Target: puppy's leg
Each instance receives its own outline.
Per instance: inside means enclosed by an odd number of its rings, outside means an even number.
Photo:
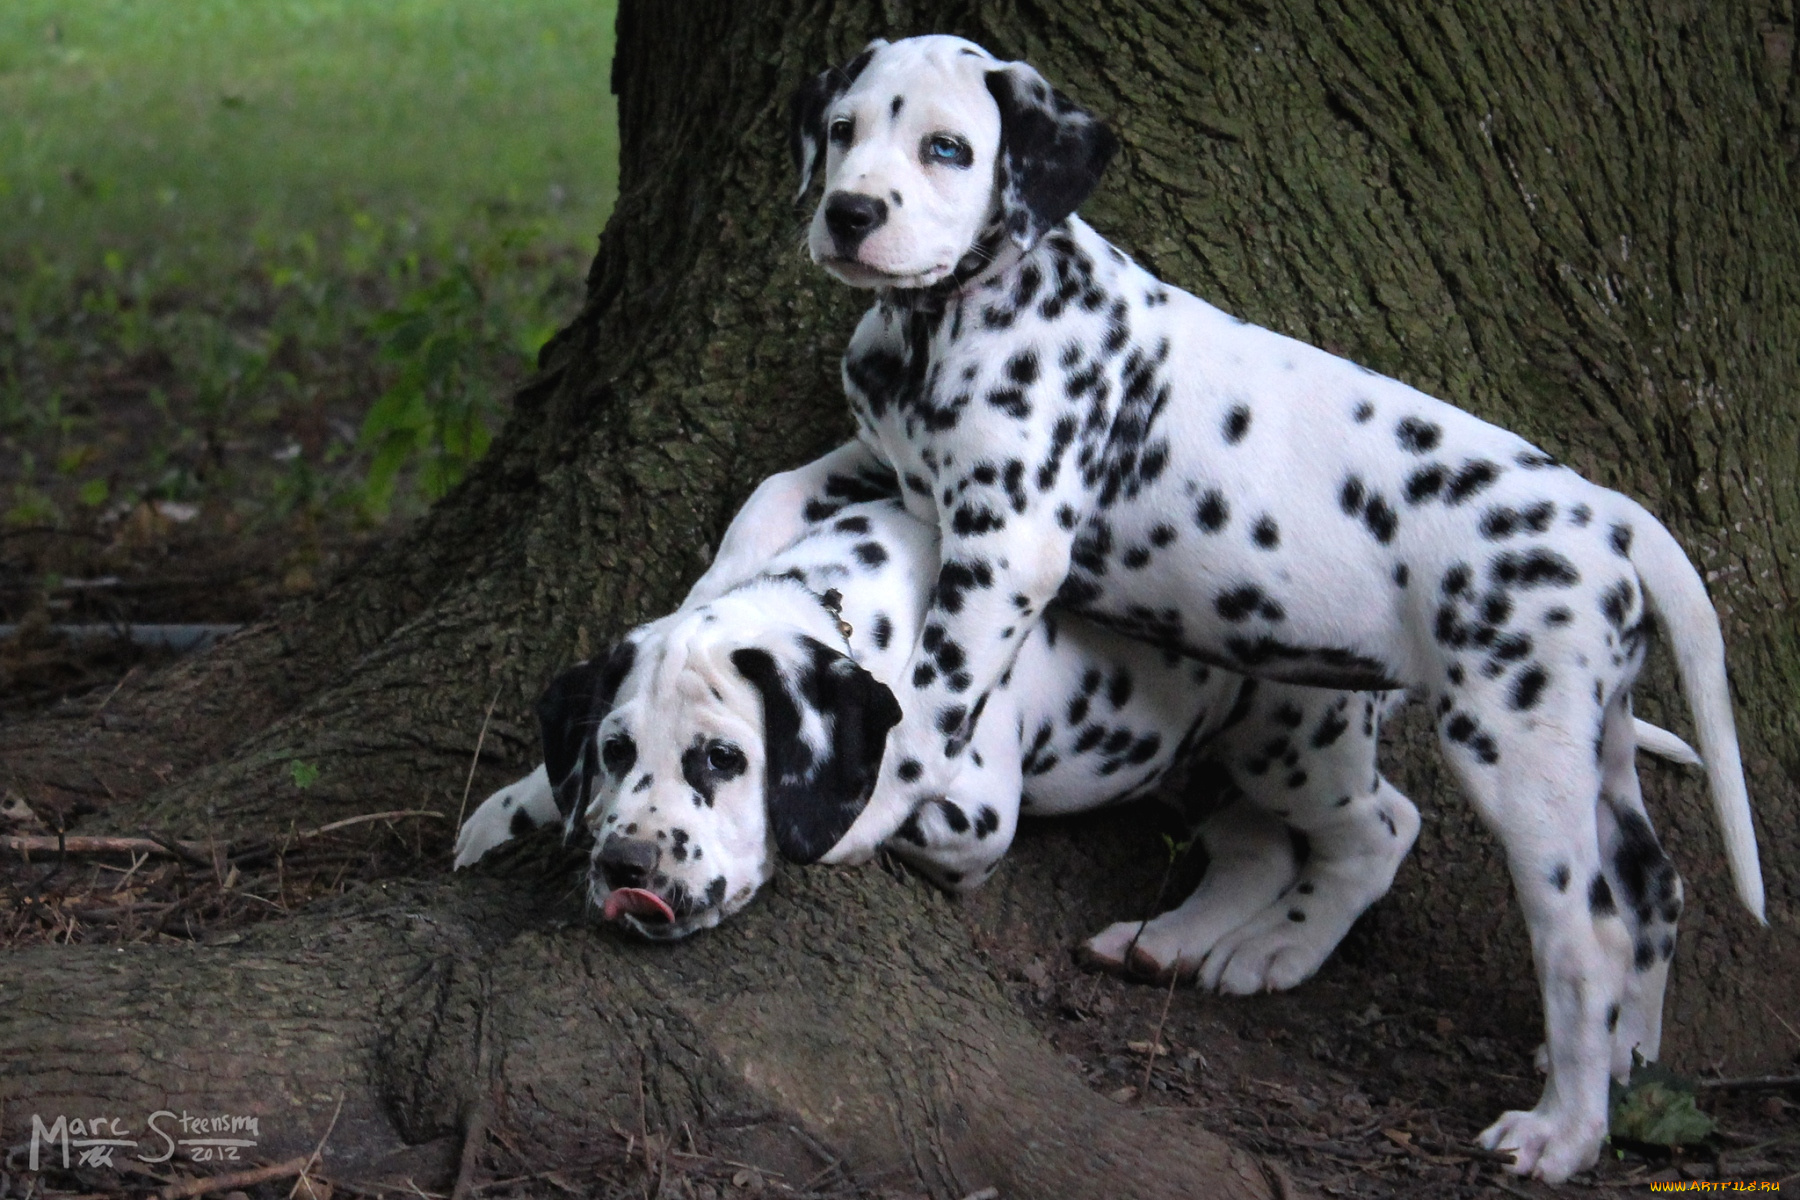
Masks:
[[[466,820],[458,832],[454,850],[454,869],[461,869],[474,863],[496,846],[542,827],[562,823],[563,817],[557,807],[545,766],[540,765],[533,773],[489,795]]]
[[[1270,718],[1260,730],[1232,733],[1222,750],[1249,802],[1304,837],[1307,852],[1290,886],[1216,943],[1200,970],[1200,984],[1233,995],[1291,988],[1315,973],[1364,911],[1389,890],[1398,867],[1414,844],[1421,823],[1416,808],[1375,768],[1380,716],[1390,700],[1382,694],[1329,692],[1297,687],[1267,687],[1261,699]]]
[[[686,610],[709,602],[762,571],[767,562],[819,521],[826,520],[846,504],[898,493],[893,474],[863,443],[853,440],[804,466],[770,476],[758,486],[731,521],[707,571],[692,586],[681,607]]]
[[[1603,714],[1578,683],[1556,689],[1527,721],[1512,716],[1496,696],[1440,699],[1440,731],[1447,757],[1485,820],[1501,840],[1529,931],[1545,1010],[1547,1082],[1533,1110],[1506,1112],[1479,1137],[1484,1148],[1515,1154],[1514,1171],[1559,1183],[1595,1161],[1607,1130],[1608,1079],[1613,1063],[1613,1041],[1622,1013],[1633,948],[1603,863],[1595,814],[1602,780],[1598,753]]]
[[[1274,902],[1292,884],[1295,868],[1293,841],[1283,823],[1240,799],[1207,818],[1196,831],[1207,856],[1207,868],[1197,889],[1179,906],[1149,920],[1118,921],[1088,940],[1082,947],[1082,956],[1095,966],[1159,979],[1196,972],[1216,944]]]
[[[972,890],[990,877],[1010,846],[1016,831],[1022,785],[1016,718],[1005,692],[998,692],[997,711],[980,727],[951,787],[941,796],[927,799],[910,814],[885,846],[944,889],[955,892]]]
[[[1646,813],[1635,768],[1635,737],[1628,699],[1620,694],[1607,706],[1601,751],[1602,789],[1596,815],[1606,877],[1615,892],[1632,944],[1632,969],[1627,975],[1620,1019],[1613,1036],[1611,1071],[1621,1081],[1628,1079],[1634,1050],[1648,1061],[1659,1055],[1664,991],[1676,940],[1676,925],[1683,905],[1682,882],[1658,841]]]

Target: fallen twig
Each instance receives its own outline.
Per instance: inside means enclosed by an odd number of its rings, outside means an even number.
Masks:
[[[1800,1074],[1786,1076],[1765,1076],[1730,1078],[1710,1080],[1703,1079],[1696,1082],[1695,1087],[1701,1090],[1738,1091],[1795,1088],[1800,1087]]]
[[[21,854],[52,852],[63,854],[139,854],[181,858],[193,865],[216,870],[219,864],[211,852],[218,848],[217,844],[176,840],[151,833],[142,837],[95,835],[73,836],[49,835],[7,835],[0,838],[0,847]],[[431,810],[393,810],[350,817],[293,835],[300,839],[316,838],[352,826],[378,821],[414,818],[443,820],[445,815]],[[223,848],[225,857],[232,858],[273,849],[270,844],[258,841]]]
[[[239,1190],[274,1180],[300,1174],[306,1169],[310,1161],[309,1156],[300,1156],[277,1164],[245,1171],[179,1180],[163,1187],[159,1193],[161,1200],[183,1200],[216,1191]]]
[[[300,831],[296,836],[303,839],[320,836],[344,828],[369,822],[407,818],[425,818],[443,820],[443,814],[430,810],[394,810],[385,812],[359,815],[335,821],[312,830]]]
[[[311,1155],[304,1160],[295,1183],[289,1194],[288,1200],[294,1200],[302,1184],[307,1182],[307,1174],[321,1157],[324,1148],[334,1128],[341,1111],[344,1100],[342,1093],[338,1100],[332,1117],[325,1131]],[[313,1194],[313,1189],[309,1188],[309,1195]]]
[[[467,802],[490,720],[500,694],[498,687],[484,716],[472,758],[456,821],[456,828],[460,829],[466,809]]]
[[[0,847],[22,854],[49,852],[76,854],[117,853],[155,855],[188,859],[198,865],[212,865],[202,854],[204,847],[197,843],[175,843],[147,837],[26,835],[8,835],[0,838]]]

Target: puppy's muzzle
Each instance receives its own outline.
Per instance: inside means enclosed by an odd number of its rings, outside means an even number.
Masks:
[[[650,878],[660,859],[661,850],[654,842],[612,834],[604,842],[595,864],[597,872],[609,890],[602,903],[603,915],[611,922],[628,915],[652,926],[671,923],[676,915],[666,900],[643,886]]]
[[[629,838],[615,833],[607,838],[598,857],[598,864],[607,885],[612,888],[642,888],[659,861],[661,851],[653,841]]]
[[[841,191],[832,194],[826,201],[824,215],[826,227],[832,238],[834,248],[840,257],[853,260],[861,243],[871,233],[886,223],[888,216],[888,206],[885,200],[865,194]]]

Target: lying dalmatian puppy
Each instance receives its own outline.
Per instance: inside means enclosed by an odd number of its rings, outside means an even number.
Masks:
[[[909,509],[941,530],[942,568],[899,685],[905,717],[890,736],[874,800],[824,862],[857,862],[894,834],[920,802],[955,776],[1004,675],[1049,602],[1235,672],[1322,687],[1417,690],[1430,698],[1452,770],[1504,845],[1529,926],[1546,1009],[1548,1083],[1536,1109],[1505,1114],[1481,1135],[1485,1147],[1514,1152],[1516,1171],[1558,1181],[1594,1161],[1607,1129],[1608,1075],[1625,1076],[1634,1049],[1654,1059],[1681,887],[1649,824],[1635,775],[1630,690],[1646,649],[1647,603],[1657,609],[1675,652],[1740,899],[1761,920],[1763,892],[1726,680],[1721,632],[1700,579],[1669,532],[1634,501],[1588,482],[1513,434],[1343,359],[1237,319],[1151,276],[1074,215],[1117,148],[1113,134],[1022,63],[1002,62],[960,38],[874,42],[848,66],[825,71],[795,95],[793,142],[803,181],[825,180],[808,238],[812,259],[843,282],[877,291],[844,357],[843,374],[863,443],[902,478]]]
[[[510,837],[557,822],[594,831],[589,894],[605,914],[652,938],[673,939],[715,924],[743,906],[773,873],[776,857],[811,863],[841,837],[867,800],[888,730],[901,716],[891,691],[918,635],[938,566],[936,531],[905,512],[890,473],[886,498],[867,499],[880,474],[832,469],[835,461],[864,457],[857,448],[765,483],[735,520],[712,567],[676,613],[633,630],[608,655],[558,676],[539,705],[546,764],[485,800],[458,832],[455,865],[464,868]],[[1121,967],[1131,953],[1141,970],[1200,972],[1208,985],[1245,993],[1293,985],[1314,973],[1363,911],[1386,891],[1420,827],[1418,812],[1374,767],[1380,717],[1393,697],[1259,682],[1172,655],[1079,620],[1049,614],[1025,636],[949,786],[910,813],[887,844],[937,884],[956,892],[985,882],[1011,843],[1019,816],[1092,810],[1203,773],[1223,784],[1218,806],[1197,829],[1211,866],[1198,890],[1179,908],[1152,921],[1116,924],[1088,943],[1088,953]],[[768,541],[797,532],[787,548],[764,557]],[[1296,832],[1309,850],[1296,861]]]

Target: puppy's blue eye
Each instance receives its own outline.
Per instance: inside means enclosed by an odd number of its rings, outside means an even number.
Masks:
[[[941,133],[928,136],[922,146],[921,157],[928,164],[936,164],[965,168],[973,164],[973,152],[967,142],[956,136]]]

